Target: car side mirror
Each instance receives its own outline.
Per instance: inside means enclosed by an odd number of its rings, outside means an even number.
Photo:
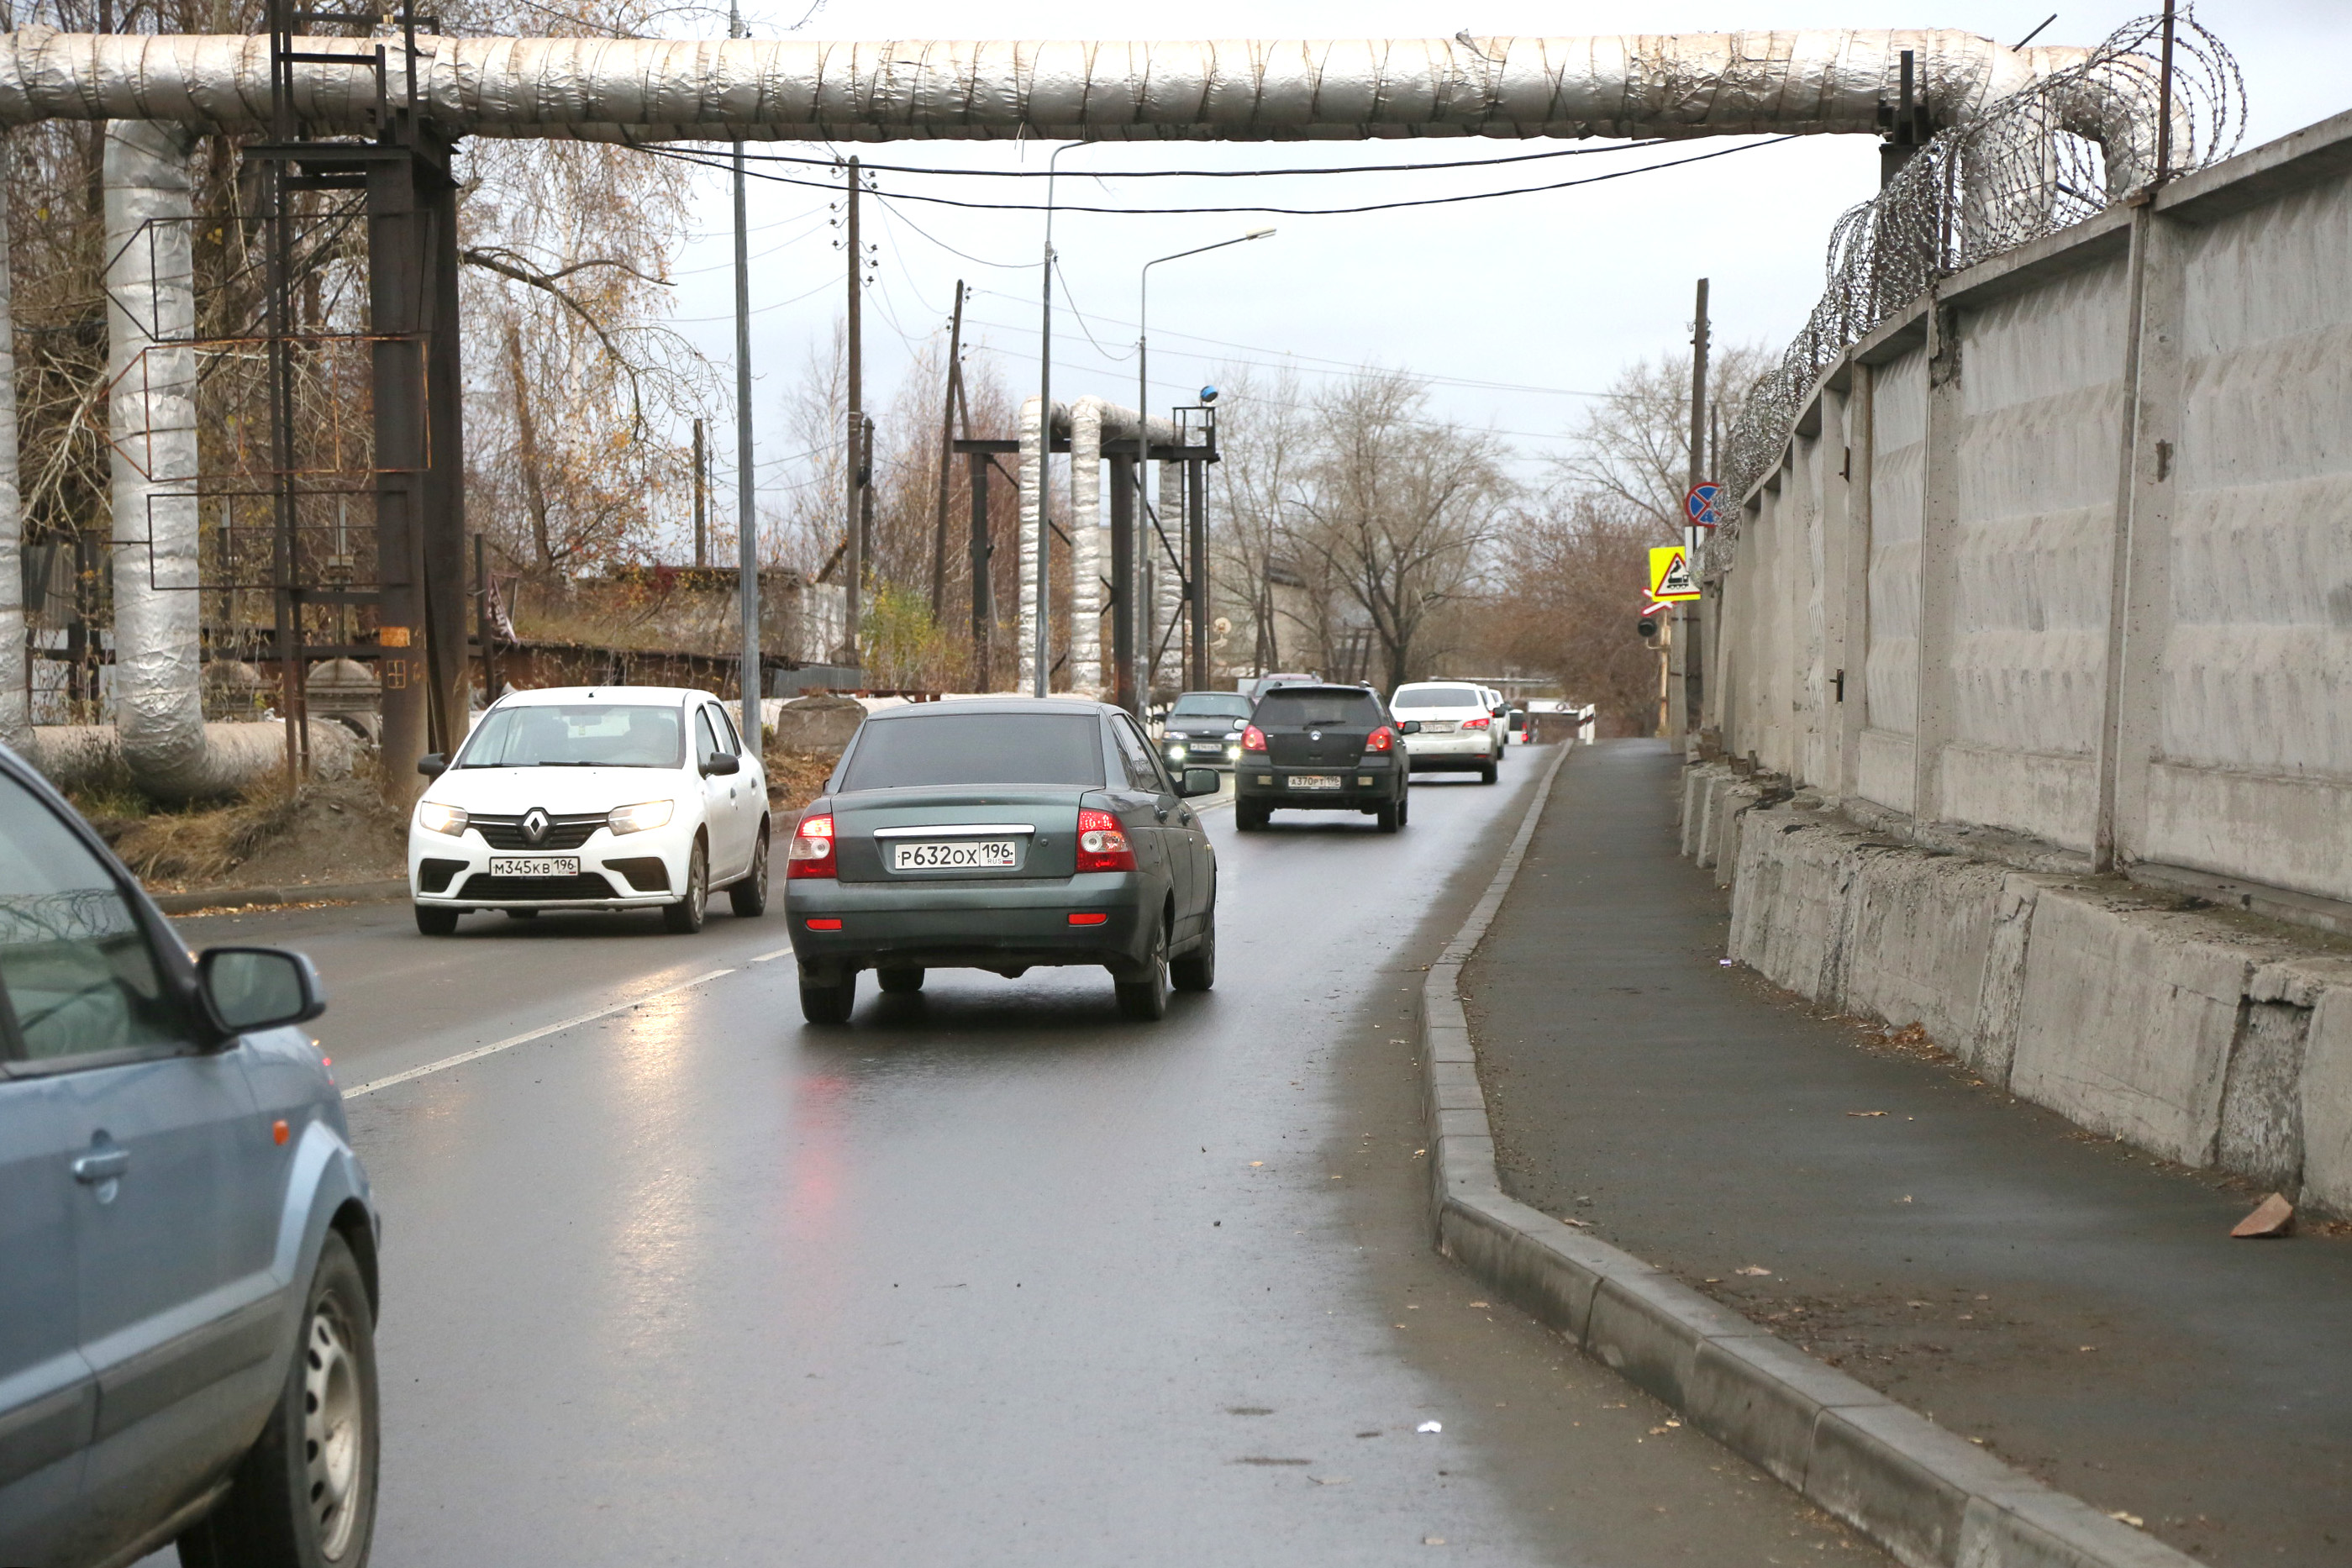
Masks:
[[[741,764],[740,757],[730,753],[719,752],[713,755],[699,765],[704,775],[720,776],[732,775],[740,772]]]
[[[1181,797],[1188,798],[1216,795],[1222,786],[1218,773],[1212,768],[1187,768],[1179,781],[1176,793]]]
[[[224,946],[208,949],[198,958],[198,978],[203,995],[216,1025],[228,1035],[299,1024],[320,1017],[327,1006],[322,985],[310,960],[299,953],[272,948]]]
[[[437,777],[446,771],[448,765],[446,757],[440,753],[427,753],[418,758],[415,770],[421,774],[427,777]]]
[[[1402,734],[1409,735],[1416,734],[1422,732],[1422,725],[1420,721],[1403,721],[1399,726],[1400,731]]]

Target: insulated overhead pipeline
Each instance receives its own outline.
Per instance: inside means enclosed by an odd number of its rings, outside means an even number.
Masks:
[[[6,202],[0,198],[0,743],[24,754],[31,745],[27,630],[22,564],[23,525],[18,464],[18,431]],[[0,131],[0,193],[5,193],[13,175],[9,139]]]
[[[1020,41],[424,37],[415,62],[416,98],[445,133],[621,141],[1016,139],[1292,141],[1431,136],[1668,138],[1771,133],[1878,133],[1898,93],[1904,53],[1913,56],[1920,98],[1937,127],[1963,123],[2001,98],[2091,58],[2082,47],[2013,47],[1973,34],[1945,29],[1867,29],[1428,39]],[[33,26],[0,37],[0,125],[53,119],[165,119],[199,132],[257,130],[270,123],[269,40],[252,36],[68,34]],[[310,59],[291,67],[293,112],[314,132],[369,131],[377,101],[374,38],[304,38],[304,53],[352,56],[350,67]],[[2137,112],[2136,93],[2089,93],[2084,110],[2092,117]],[[393,95],[406,99],[408,56],[397,43],[386,52]],[[2100,140],[2128,127],[2094,124],[2077,132]]]

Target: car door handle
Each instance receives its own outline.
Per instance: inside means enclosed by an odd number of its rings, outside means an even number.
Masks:
[[[94,1184],[119,1178],[126,1173],[130,1163],[129,1151],[119,1148],[112,1148],[85,1154],[75,1159],[70,1167],[78,1182],[89,1184]]]

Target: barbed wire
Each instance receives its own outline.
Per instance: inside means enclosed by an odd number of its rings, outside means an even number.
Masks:
[[[1796,418],[1816,384],[1845,351],[1929,289],[1937,280],[2095,216],[2153,181],[2193,172],[2233,154],[2244,132],[2244,94],[2238,65],[2221,42],[2185,8],[2173,20],[2170,125],[2162,108],[2165,17],[2142,17],[2112,34],[2081,63],[2000,100],[1968,125],[1944,130],[1924,143],[1874,198],[1846,212],[1832,228],[1826,259],[1827,289],[1777,366],[1755,384],[1726,441],[1722,479],[1730,497],[1741,498],[1780,461]],[[1706,563],[1711,574],[1727,566],[1741,517],[1736,506],[1714,536]]]

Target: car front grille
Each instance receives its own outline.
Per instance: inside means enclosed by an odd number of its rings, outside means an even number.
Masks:
[[[506,900],[607,900],[616,896],[611,883],[603,875],[585,873],[569,877],[494,877],[483,872],[468,877],[457,896],[463,899],[494,902]]]
[[[608,813],[587,815],[551,816],[545,840],[533,845],[523,835],[520,816],[471,815],[469,823],[493,849],[551,852],[578,848],[608,822]]]

